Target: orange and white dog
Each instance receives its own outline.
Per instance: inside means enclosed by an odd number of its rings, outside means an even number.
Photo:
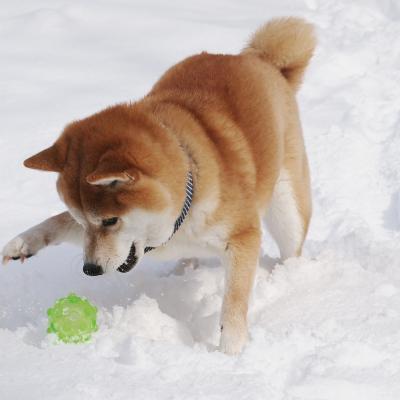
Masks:
[[[128,272],[146,254],[177,258],[209,255],[219,256],[226,269],[226,285],[222,310],[220,349],[227,353],[239,353],[246,342],[248,301],[258,263],[263,219],[279,247],[282,259],[300,255],[311,215],[309,171],[295,96],[316,43],[312,26],[298,18],[274,19],[257,31],[240,55],[216,55],[204,53],[187,58],[167,71],[144,98],[136,103],[113,106],[82,120],[70,123],[52,146],[25,161],[26,167],[59,173],[57,189],[68,210],[22,233],[8,243],[3,250],[3,261],[28,258],[46,246],[66,241],[77,241],[84,246],[84,272],[89,275],[97,275],[112,271]]]

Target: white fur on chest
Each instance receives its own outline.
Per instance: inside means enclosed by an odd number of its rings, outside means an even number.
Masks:
[[[215,209],[217,205],[216,200],[203,200],[200,204],[193,205],[187,217],[180,228],[170,240],[164,245],[152,251],[152,256],[165,259],[174,259],[196,257],[214,257],[220,255],[226,245],[227,233],[227,228],[223,223],[210,225],[207,221],[208,218]]]

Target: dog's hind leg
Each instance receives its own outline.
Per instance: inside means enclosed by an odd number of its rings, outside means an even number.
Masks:
[[[267,228],[276,242],[280,251],[281,259],[284,260],[290,257],[300,256],[307,231],[311,214],[311,201],[308,167],[305,158],[300,170],[289,164],[281,170],[280,175],[275,185],[272,197],[267,211],[266,220]]]

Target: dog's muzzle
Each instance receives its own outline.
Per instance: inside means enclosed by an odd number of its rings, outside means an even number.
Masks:
[[[134,243],[132,243],[128,256],[125,262],[118,267],[117,270],[122,273],[128,272],[136,265],[138,261],[138,257],[136,255],[136,248]],[[104,270],[103,270],[102,266],[96,264],[90,263],[84,263],[83,270],[84,273],[89,276],[96,276],[104,274]]]

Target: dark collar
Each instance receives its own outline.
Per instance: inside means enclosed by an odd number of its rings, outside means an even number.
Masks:
[[[175,220],[174,228],[173,232],[166,243],[168,242],[179,229],[180,227],[183,223],[186,217],[189,212],[192,202],[194,190],[192,173],[190,170],[187,177],[186,188],[186,195],[182,210],[180,215],[176,221]],[[144,252],[145,253],[146,253],[156,248],[152,247],[145,247]]]

